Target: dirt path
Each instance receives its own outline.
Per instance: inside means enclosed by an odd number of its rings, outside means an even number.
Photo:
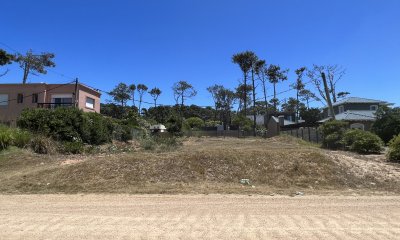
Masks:
[[[205,195],[162,196],[158,195],[26,195],[22,196],[0,195],[0,239],[150,239],[398,239],[400,232],[400,197],[349,197],[331,196],[321,197],[313,196],[291,197],[269,196]]]

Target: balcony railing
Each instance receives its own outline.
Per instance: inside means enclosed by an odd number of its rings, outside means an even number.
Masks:
[[[74,103],[37,103],[37,107],[40,108],[55,109],[55,108],[64,107],[74,107]]]

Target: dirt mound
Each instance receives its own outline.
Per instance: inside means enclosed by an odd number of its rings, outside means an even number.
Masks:
[[[342,190],[346,191],[350,189],[358,190],[379,191],[386,190],[399,193],[398,185],[381,176],[378,171],[373,172],[367,168],[368,174],[360,174],[354,171],[354,164],[361,164],[357,161],[352,165],[338,158],[336,153],[329,155],[326,151],[289,139],[282,138],[264,139],[191,138],[180,148],[170,152],[151,152],[142,150],[135,152],[104,156],[95,155],[70,159],[66,158],[48,157],[40,160],[42,164],[32,164],[38,161],[34,156],[30,156],[30,162],[25,165],[21,164],[16,167],[2,173],[0,191],[7,192],[39,192],[46,193],[63,192],[67,193],[86,192],[152,193],[177,193],[181,192],[222,193],[248,193],[266,193],[279,191],[288,192],[295,190],[320,191]],[[250,186],[244,186],[239,183],[240,179],[250,179]]]

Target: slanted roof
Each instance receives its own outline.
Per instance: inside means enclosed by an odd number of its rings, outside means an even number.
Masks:
[[[353,121],[375,121],[376,119],[375,112],[377,111],[363,110],[348,110],[344,112],[339,114],[336,114],[335,117],[336,120]],[[331,119],[332,118],[326,118],[318,122],[325,122]]]
[[[166,130],[167,129],[164,125],[160,124],[156,124],[158,125],[154,125],[150,126],[150,130]]]
[[[342,104],[353,103],[367,103],[374,104],[372,103],[379,104],[389,104],[385,101],[377,100],[364,98],[358,97],[350,97],[343,99],[332,104],[333,106],[344,105]]]
[[[297,123],[293,121],[291,121],[284,119],[284,126],[295,124]],[[279,123],[279,118],[274,116],[270,117],[277,123]]]

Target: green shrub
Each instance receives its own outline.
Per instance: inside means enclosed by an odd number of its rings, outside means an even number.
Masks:
[[[81,138],[84,143],[95,145],[100,145],[104,143],[111,142],[112,138],[112,134],[114,126],[112,120],[101,115],[97,113],[84,113],[83,118],[83,125],[81,129],[82,133],[81,134]]]
[[[0,151],[3,150],[7,149],[12,143],[13,138],[12,133],[7,127],[0,125]]]
[[[66,141],[71,142],[82,141],[85,143],[98,145],[111,141],[113,128],[112,121],[105,117],[97,113],[86,113],[76,108],[58,108],[53,110],[49,109],[27,109],[23,111],[17,122],[18,126],[22,128],[54,139],[62,142]]]
[[[66,142],[62,143],[62,144],[59,150],[60,150],[61,153],[68,154],[79,154],[84,152],[84,146],[82,142],[77,141],[75,142]]]
[[[383,145],[383,141],[377,135],[370,132],[357,129],[352,129],[346,131],[343,137],[342,142],[350,151],[354,151],[360,153],[379,153],[382,151]]]
[[[232,124],[240,127],[240,129],[246,131],[250,131],[252,130],[253,122],[248,118],[240,114],[241,115],[236,115],[232,120]]]
[[[389,159],[390,161],[399,162],[400,162],[400,134],[396,136],[389,142],[388,160]]]
[[[57,148],[57,143],[53,141],[53,140],[49,138],[44,136],[39,135],[34,137],[33,137],[30,142],[30,146],[32,150],[36,153],[41,154],[46,154],[55,153]]]
[[[114,122],[113,131],[113,138],[119,141],[127,142],[128,141],[133,139],[132,129],[131,127],[127,125],[123,125],[121,122],[117,121]]]
[[[12,140],[12,145],[13,145],[20,148],[24,148],[28,146],[29,146],[32,136],[30,132],[24,130],[18,129],[13,129],[12,132],[13,139]]]
[[[168,132],[176,136],[181,136],[183,135],[182,130],[182,122],[178,116],[174,115],[172,115],[168,121],[166,125],[167,129]]]
[[[196,117],[192,117],[185,120],[186,124],[188,124],[191,129],[198,129],[204,126],[205,125],[204,121],[200,118]]]
[[[319,131],[322,133],[323,137],[322,146],[331,149],[336,149],[342,147],[343,145],[342,141],[344,133],[349,123],[335,120],[331,120],[326,122],[319,127]]]

